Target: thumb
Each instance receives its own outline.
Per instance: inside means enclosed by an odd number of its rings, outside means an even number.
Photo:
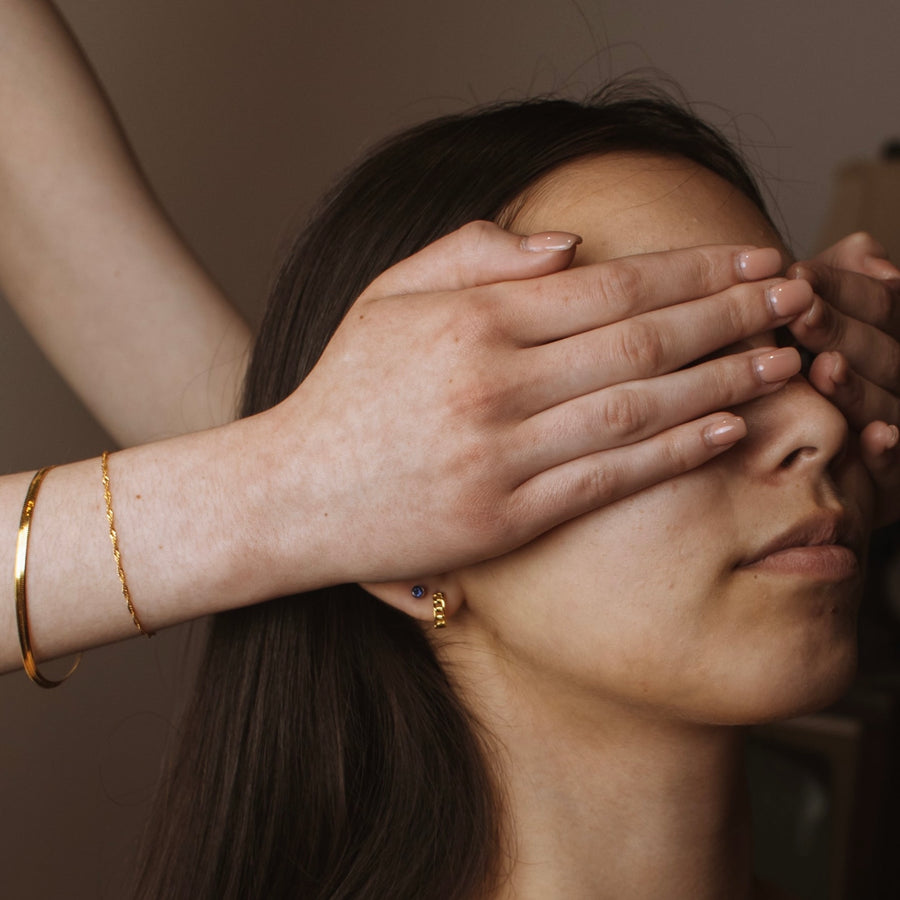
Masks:
[[[452,291],[497,282],[530,278],[552,273],[568,267],[574,257],[574,248],[581,240],[580,236],[566,232],[545,232],[525,237],[506,231],[492,222],[474,221],[441,238],[410,257],[393,266],[376,279],[364,293],[362,299],[414,293]]]

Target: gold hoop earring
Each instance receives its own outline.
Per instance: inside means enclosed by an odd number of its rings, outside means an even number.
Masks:
[[[445,598],[443,593],[439,591],[433,594],[433,607],[434,629],[446,627],[446,618],[445,614],[446,604]]]

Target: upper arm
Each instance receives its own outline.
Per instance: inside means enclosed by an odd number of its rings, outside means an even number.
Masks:
[[[246,323],[171,226],[146,185],[101,90],[73,40],[49,4],[38,0],[1,0],[0,5],[0,288],[49,358],[117,442],[129,444],[221,423],[233,417],[250,336]]]

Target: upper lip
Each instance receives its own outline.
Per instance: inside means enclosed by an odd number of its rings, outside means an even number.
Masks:
[[[850,516],[845,512],[818,511],[818,512],[795,524],[769,541],[738,564],[744,566],[750,565],[770,555],[790,548],[835,545],[847,547],[859,556],[861,537]]]

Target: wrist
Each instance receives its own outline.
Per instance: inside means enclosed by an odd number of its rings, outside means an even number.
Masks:
[[[335,551],[341,544],[334,486],[340,483],[337,473],[330,472],[334,454],[312,429],[299,425],[314,420],[297,412],[296,394],[280,405],[217,430],[222,443],[212,463],[216,468],[217,493],[223,500],[217,554],[223,574],[222,592],[234,606],[313,589],[340,582],[346,577],[344,555]]]

